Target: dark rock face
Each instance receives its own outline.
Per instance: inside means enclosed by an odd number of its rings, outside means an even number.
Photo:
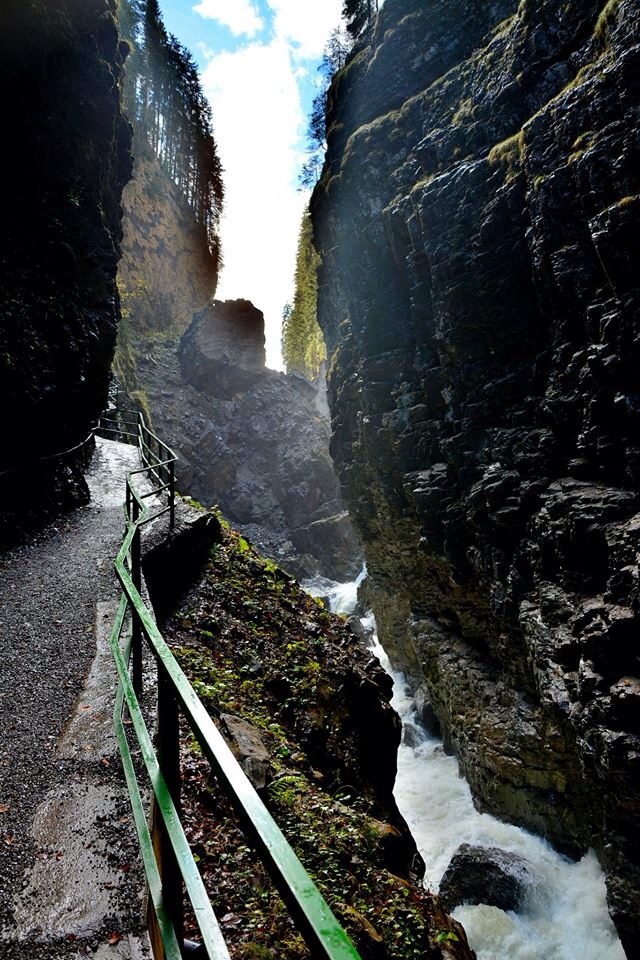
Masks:
[[[226,517],[268,555],[282,563],[296,576],[326,575],[340,580],[355,577],[361,566],[361,551],[343,504],[329,453],[329,420],[317,411],[317,389],[300,376],[289,376],[264,367],[263,315],[246,300],[215,302],[194,317],[193,323],[179,343],[147,341],[139,356],[137,378],[146,395],[156,428],[179,455],[178,489],[209,505],[218,504]]]
[[[573,853],[595,843],[606,870],[611,909],[629,956],[639,955],[640,850],[635,824],[640,813],[640,736],[637,651],[640,448],[638,437],[638,171],[640,12],[632,0],[542,0],[538,4],[501,0],[488,4],[386,0],[370,43],[357,51],[331,88],[327,164],[313,199],[315,241],[322,258],[319,295],[320,320],[332,359],[329,393],[333,422],[332,451],[352,515],[362,535],[381,637],[394,662],[425,686],[434,712],[481,805],[547,835]]]
[[[118,87],[123,57],[115,19],[116,0],[57,0],[43,5],[32,0],[5,0],[0,13],[0,89],[5,112],[4,129],[11,140],[4,152],[3,224],[0,239],[0,404],[6,415],[0,471],[73,447],[88,435],[91,423],[105,404],[118,312],[115,278],[120,235],[120,195],[130,172],[130,130],[122,114]],[[60,462],[35,465],[27,474],[15,469],[3,479],[3,504],[13,495],[23,504],[35,498],[72,501],[87,495],[81,472],[86,447]]]
[[[506,911],[519,909],[530,875],[526,862],[516,854],[493,848],[462,844],[453,856],[441,881],[439,894],[445,909],[449,912],[462,904],[486,904]]]

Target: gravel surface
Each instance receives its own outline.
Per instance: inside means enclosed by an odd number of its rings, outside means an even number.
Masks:
[[[136,448],[99,439],[88,477],[92,503],[58,520],[29,541],[0,555],[0,723],[3,734],[0,744],[0,951],[1,960],[91,955],[100,947],[100,956],[122,956],[122,945],[107,942],[139,924],[141,883],[131,831],[128,801],[118,758],[99,760],[90,750],[86,759],[61,759],[55,754],[59,738],[73,711],[92,663],[96,648],[95,625],[97,603],[114,602],[119,594],[112,563],[123,534],[124,473],[139,466]],[[33,821],[46,799],[71,788],[80,792],[88,784],[114,796],[113,803],[94,817],[98,829],[113,839],[102,853],[111,870],[119,871],[114,909],[95,930],[74,932],[73,923],[53,940],[43,939],[44,935],[21,942],[24,931],[16,928],[14,917],[17,896],[29,887],[39,858],[63,859],[66,850],[48,849]]]

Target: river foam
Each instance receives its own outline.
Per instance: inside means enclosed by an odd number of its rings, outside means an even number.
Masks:
[[[625,955],[607,910],[604,876],[593,850],[576,863],[555,851],[544,839],[475,809],[468,784],[460,775],[456,759],[446,754],[440,741],[426,732],[416,716],[413,699],[402,674],[393,671],[376,634],[373,613],[361,619],[371,638],[371,647],[394,682],[393,705],[411,736],[399,748],[397,777],[394,792],[399,809],[407,821],[426,866],[425,885],[436,892],[451,857],[462,843],[499,848],[523,857],[529,866],[532,879],[519,912],[506,912],[488,905],[459,906],[452,915],[462,923],[479,960],[625,960]],[[310,593],[328,598],[333,612],[354,613],[357,600],[357,587],[365,575],[364,570],[356,583],[344,584],[315,580],[302,584]]]

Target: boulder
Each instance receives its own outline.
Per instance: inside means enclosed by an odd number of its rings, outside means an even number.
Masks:
[[[265,367],[263,314],[245,300],[215,302],[194,316],[192,324],[178,342],[145,341],[145,354],[138,363],[138,377],[153,416],[154,428],[178,454],[177,488],[205,504],[218,504],[225,517],[263,552],[301,579],[321,573],[340,581],[356,577],[362,566],[361,549],[344,506],[329,450],[330,425],[327,416],[318,412],[316,401],[318,388],[298,375],[293,376]]]
[[[440,897],[446,910],[451,911],[460,904],[485,904],[505,910],[518,910],[530,880],[528,862],[517,854],[492,847],[476,846],[464,843],[458,848],[450,862],[440,884]]]
[[[265,745],[260,732],[257,728],[248,722],[234,715],[228,714],[221,714],[221,720],[232,751],[240,763],[246,775],[256,789],[261,789],[265,787],[269,768],[269,753]]]

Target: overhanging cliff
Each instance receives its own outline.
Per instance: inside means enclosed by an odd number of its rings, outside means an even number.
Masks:
[[[640,683],[637,657],[640,448],[638,442],[638,155],[640,19],[637,4],[624,0],[469,3],[387,0],[368,44],[358,48],[329,91],[328,158],[312,203],[316,245],[320,254],[319,317],[331,356],[329,386],[333,423],[332,450],[354,520],[364,541],[374,608],[386,649],[426,696],[481,805],[544,833],[574,853],[595,843],[607,872],[611,910],[630,957],[637,955],[640,856],[634,824],[640,811]]]

